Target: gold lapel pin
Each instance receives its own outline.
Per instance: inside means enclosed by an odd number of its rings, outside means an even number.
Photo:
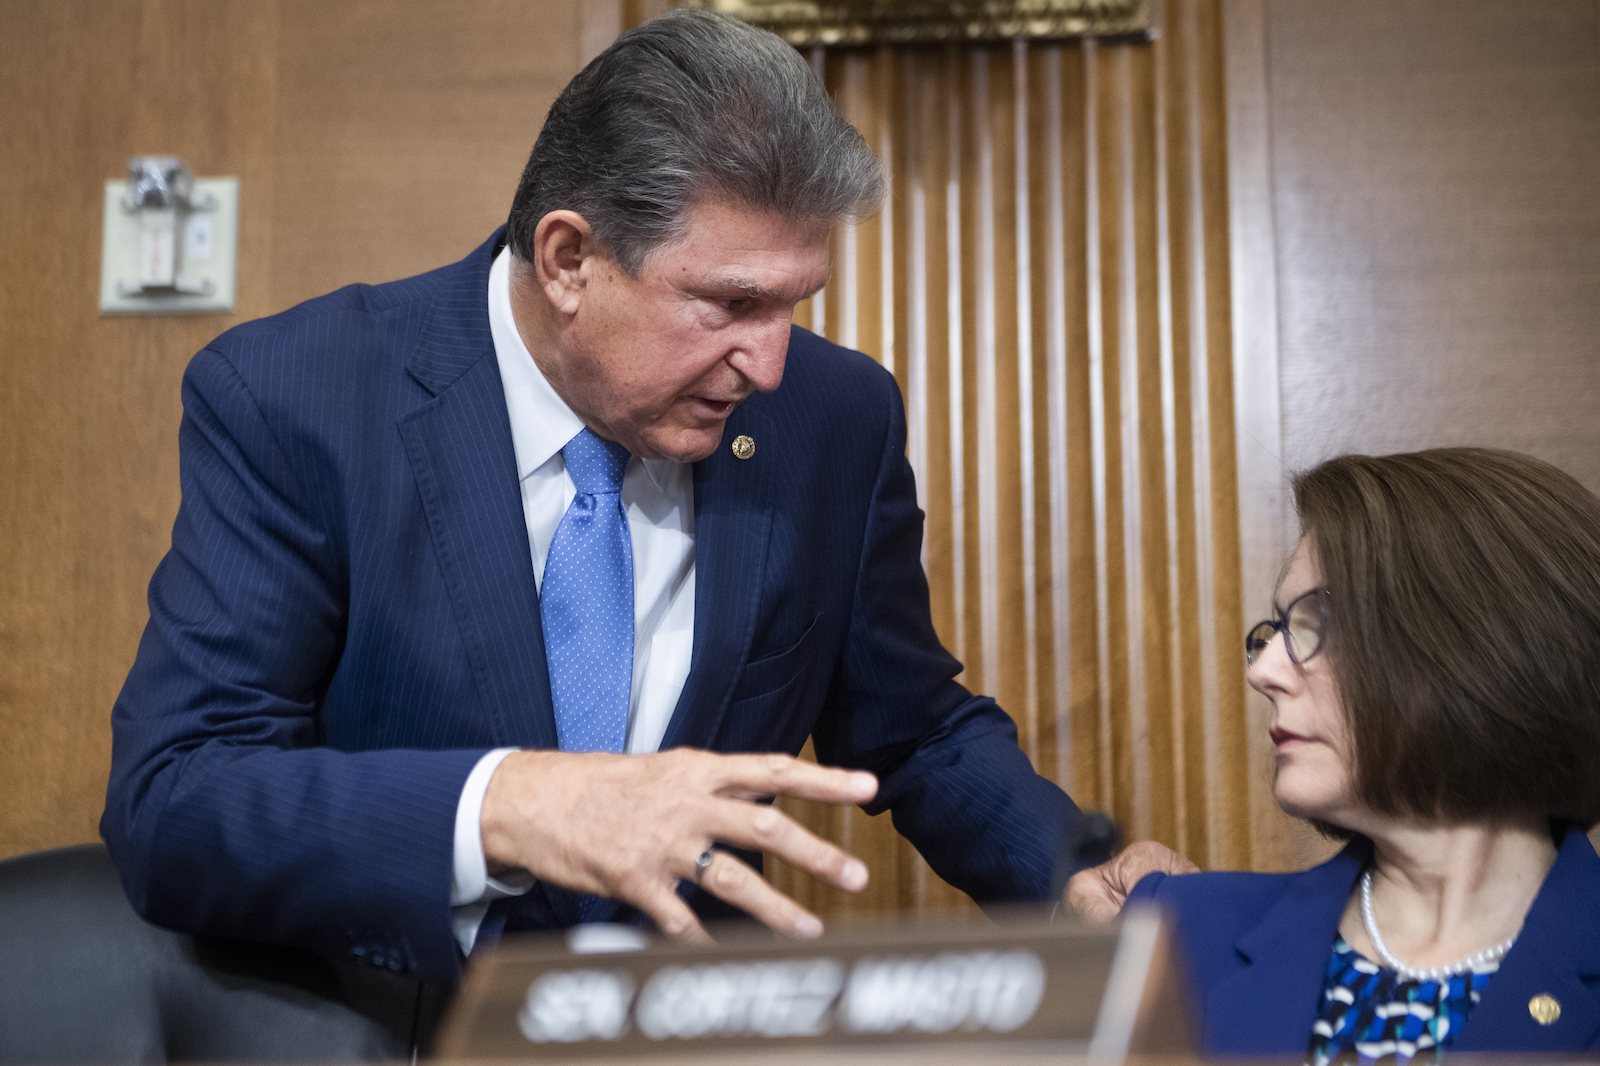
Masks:
[[[755,442],[750,436],[741,434],[735,437],[731,443],[732,454],[738,459],[745,460],[752,458],[755,453]]]
[[[1560,1002],[1553,996],[1547,993],[1543,993],[1530,998],[1528,1005],[1529,1011],[1534,1020],[1541,1026],[1548,1026],[1554,1023],[1559,1019],[1561,1012]]]

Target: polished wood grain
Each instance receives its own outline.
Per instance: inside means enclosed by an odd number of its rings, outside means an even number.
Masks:
[[[517,0],[477,0],[470,4],[384,0],[329,5],[312,0],[284,0],[279,30],[278,142],[274,155],[272,295],[277,306],[287,306],[357,280],[371,283],[409,276],[461,258],[503,222],[529,150],[553,99],[576,70],[582,25],[576,0],[534,6]]]
[[[1362,0],[1332,6],[1309,0],[1228,0],[1228,131],[1231,168],[1244,572],[1249,617],[1265,614],[1276,566],[1296,535],[1286,493],[1289,473],[1343,452],[1384,453],[1463,444],[1512,448],[1545,458],[1600,492],[1600,202],[1600,1],[1583,0],[1451,2]],[[1286,830],[1287,849],[1300,864],[1326,853],[1326,843]],[[1260,736],[1263,712],[1252,714],[1256,774],[1271,764]],[[1254,825],[1268,826],[1270,797],[1256,791]]]
[[[0,273],[0,477],[7,503],[0,513],[0,737],[0,855],[96,839],[110,752],[109,712],[145,621],[144,585],[165,547],[178,500],[176,441],[179,375],[192,352],[234,321],[271,309],[260,288],[270,223],[261,210],[269,175],[277,76],[272,47],[278,13],[275,3],[159,2],[116,4],[52,2],[7,3],[0,41],[0,93],[7,101],[0,181],[15,192],[11,208],[0,212],[0,239],[7,251]],[[157,152],[179,153],[200,175],[238,175],[243,189],[238,315],[103,317],[97,310],[102,182],[124,176],[129,155]]]
[[[1524,3],[1363,2],[1336,18],[1318,3],[1273,2],[1266,10],[1275,229],[1278,259],[1285,461],[1296,468],[1348,450],[1383,452],[1465,443],[1515,448],[1550,460],[1600,491],[1600,227],[1600,1],[1534,0]]]
[[[865,220],[835,241],[833,281],[797,318],[879,358],[900,380],[910,414],[908,448],[927,515],[925,559],[940,638],[965,664],[964,683],[996,697],[1015,719],[1024,752],[1086,806],[1108,809],[1131,837],[1160,839],[1215,867],[1255,862],[1240,656],[1240,610],[1220,5],[1198,0],[1168,5],[1169,30],[1154,41],[826,51],[812,56],[837,102],[889,165],[891,194],[882,219]],[[773,881],[820,911],[955,907],[968,904],[929,872],[885,820],[786,801],[786,809],[867,859],[875,880],[859,898],[825,889],[776,861],[769,865]]]
[[[0,178],[11,203],[0,220],[0,481],[5,493],[0,529],[0,855],[96,839],[109,759],[109,713],[146,619],[144,588],[166,545],[178,502],[176,438],[180,374],[193,352],[226,327],[353,281],[381,281],[432,268],[465,254],[504,218],[523,161],[551,99],[577,68],[581,41],[578,0],[455,4],[434,0],[378,0],[332,5],[295,0],[7,0],[0,15],[0,94],[9,104],[0,120]],[[97,310],[102,184],[124,174],[129,155],[177,153],[200,175],[238,175],[241,193],[238,307],[232,314],[102,317]]]

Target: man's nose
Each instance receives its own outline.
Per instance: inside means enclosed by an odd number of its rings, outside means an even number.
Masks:
[[[751,331],[729,357],[729,364],[750,380],[755,389],[762,392],[771,392],[780,385],[784,370],[790,333],[788,319],[765,324]]]

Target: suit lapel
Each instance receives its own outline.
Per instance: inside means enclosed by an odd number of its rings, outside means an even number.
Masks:
[[[405,368],[434,397],[400,418],[398,427],[415,477],[433,543],[477,687],[483,699],[496,744],[554,748],[557,742],[536,590],[507,411],[487,314],[487,277],[498,239],[477,250],[440,288]]]
[[[1600,1003],[1585,982],[1600,979],[1600,859],[1581,831],[1570,830],[1563,841],[1556,865],[1550,871],[1526,918],[1518,940],[1490,980],[1480,1003],[1472,1009],[1460,1037],[1451,1044],[1454,1052],[1513,1051],[1521,1053],[1562,1053],[1591,1048],[1600,1037]],[[1549,1025],[1538,1024],[1530,1010],[1530,1001],[1539,996],[1551,996],[1560,1004],[1560,1015]]]
[[[1217,983],[1207,994],[1207,1026],[1217,1034],[1228,1034],[1227,1043],[1245,1052],[1265,1052],[1306,1042],[1318,1013],[1326,968],[1340,919],[1355,882],[1370,853],[1370,843],[1359,837],[1331,861],[1296,876],[1293,885],[1263,916],[1261,921],[1237,940],[1234,947],[1246,965],[1239,972]],[[1248,1033],[1249,1047],[1240,1040]]]
[[[1559,857],[1528,914],[1521,934],[1450,1048],[1455,1052],[1567,1053],[1590,1048],[1600,1037],[1600,1003],[1587,984],[1600,976],[1600,859],[1582,832],[1568,832]],[[1332,861],[1296,877],[1295,884],[1235,945],[1245,967],[1208,991],[1207,1025],[1214,1033],[1230,1033],[1229,1046],[1265,1052],[1307,1040],[1318,1011],[1328,957],[1345,904],[1370,854],[1370,843],[1359,838]],[[1537,1024],[1528,1005],[1538,995],[1550,995],[1560,1003],[1560,1017],[1551,1025]],[[1249,1034],[1250,1046],[1242,1046],[1238,1034]]]
[[[694,467],[695,525],[695,601],[693,647],[689,674],[662,743],[662,750],[680,746],[710,748],[751,645],[766,565],[776,465],[782,462],[782,449],[769,420],[748,403],[737,408],[728,421],[716,452]],[[730,444],[742,434],[755,440],[756,453],[746,461],[734,457]]]

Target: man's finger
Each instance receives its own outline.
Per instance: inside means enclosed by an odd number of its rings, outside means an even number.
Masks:
[[[1064,894],[1066,903],[1079,917],[1089,921],[1107,921],[1115,918],[1120,912],[1130,891],[1149,873],[1182,874],[1198,872],[1199,868],[1187,859],[1158,843],[1151,841],[1142,841],[1133,844],[1107,863],[1079,872],[1070,879]]]
[[[650,918],[663,933],[672,938],[691,942],[710,943],[711,938],[692,911],[672,887],[663,882],[636,894],[624,894],[624,901],[630,903]]]
[[[1130,845],[1111,862],[1107,877],[1118,891],[1125,897],[1143,877],[1152,872],[1179,874],[1198,872],[1198,867],[1187,859],[1155,841],[1141,841]]]
[[[1101,922],[1114,920],[1119,914],[1126,899],[1126,894],[1116,892],[1104,875],[1109,864],[1080,871],[1069,879],[1064,898],[1068,906],[1078,917],[1086,921]]]
[[[876,777],[870,773],[823,766],[778,754],[721,756],[713,764],[712,790],[734,798],[753,799],[783,794],[835,803],[866,803],[876,795],[878,785]]]
[[[700,879],[701,887],[760,921],[781,934],[808,940],[821,934],[823,927],[821,920],[775,889],[750,867],[735,857],[722,852],[714,852],[713,862]]]
[[[1182,855],[1171,853],[1171,860],[1165,872],[1176,875],[1188,874],[1202,872],[1199,866]]]
[[[846,890],[860,890],[869,879],[864,864],[810,833],[777,810],[750,801],[758,796],[786,793],[836,802],[865,802],[877,792],[872,775],[822,767],[779,755],[727,756],[686,749],[645,756],[522,751],[506,758],[491,777],[480,819],[486,858],[493,864],[525,868],[536,877],[578,891],[614,897],[638,907],[670,935],[702,939],[704,932],[673,889],[679,879],[694,879],[696,856],[712,841],[767,851]],[[820,923],[732,858],[733,870],[715,893],[784,933],[806,937]]]
[[[856,892],[865,887],[869,877],[866,865],[834,845],[816,836],[774,807],[755,805],[739,801],[727,801],[718,807],[719,822],[712,833],[719,841],[753,850],[769,851],[780,858],[847,891]]]

